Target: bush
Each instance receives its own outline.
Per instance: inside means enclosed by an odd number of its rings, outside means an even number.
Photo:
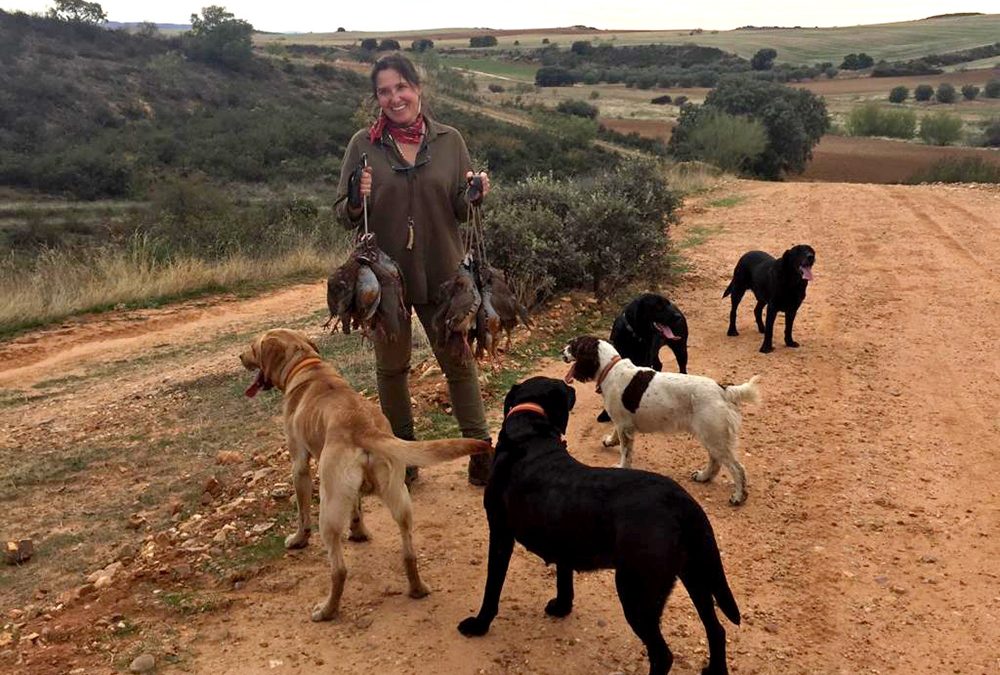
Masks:
[[[496,37],[491,35],[485,35],[481,36],[475,36],[470,38],[469,43],[471,48],[478,48],[493,47],[498,44]]]
[[[361,40],[360,47],[362,50],[369,51],[375,51],[378,46],[378,40],[374,38],[366,38]]]
[[[855,54],[854,53],[846,55],[839,69],[846,70],[859,70],[871,67],[874,63],[874,59],[870,56],[864,53]]]
[[[924,141],[933,145],[947,145],[956,142],[961,136],[963,122],[958,116],[942,112],[924,116],[921,121],[919,134]]]
[[[689,100],[687,96],[683,95],[675,96],[673,103],[678,107],[683,107]]]
[[[652,104],[660,105],[669,104],[673,101],[670,95],[663,95],[653,98],[651,101]]]
[[[564,68],[556,66],[543,66],[536,71],[535,78],[535,85],[545,87],[571,86],[575,81],[573,74],[568,70]]]
[[[581,100],[568,99],[560,102],[557,106],[556,110],[560,113],[573,115],[589,119],[596,119],[599,113],[599,109],[595,106]]]
[[[937,101],[941,103],[954,103],[957,97],[955,87],[949,83],[941,83],[938,88],[935,95]]]
[[[495,93],[502,93],[506,90],[502,85],[491,83],[487,87],[490,92]]]
[[[974,100],[978,96],[980,92],[980,88],[971,84],[967,84],[962,87],[961,92],[963,96],[966,100]]]
[[[753,70],[758,71],[770,70],[773,66],[773,62],[777,55],[776,50],[769,48],[765,48],[757,51],[751,59],[750,65]]]
[[[899,85],[901,86],[894,87],[890,92],[889,97],[889,101],[893,103],[903,103],[909,96],[909,89],[905,86]]]
[[[914,99],[917,101],[929,101],[934,94],[934,90],[932,86],[927,84],[920,84],[914,90]]]
[[[704,106],[732,115],[751,118],[763,124],[768,136],[767,146],[750,169],[755,175],[772,180],[780,179],[783,173],[801,173],[812,156],[812,149],[829,127],[830,123],[824,101],[807,90],[787,87],[781,84],[754,79],[731,77],[723,80],[706,98]],[[681,120],[672,137],[670,146],[672,150],[688,141],[690,128],[700,119],[696,114],[684,117],[683,110]]]
[[[984,88],[984,96],[988,98],[1000,98],[1000,79],[994,79],[987,82]]]
[[[250,23],[236,18],[220,6],[210,6],[203,9],[200,17],[196,14],[191,15],[192,29],[184,35],[185,52],[190,58],[220,65],[234,69],[241,69],[252,60],[252,37],[254,29]]]
[[[953,183],[1000,183],[1000,164],[988,162],[978,157],[968,157],[966,158],[940,160],[927,169],[919,171],[909,178],[907,183],[928,183],[932,182]]]
[[[883,110],[876,102],[871,102],[855,108],[849,113],[846,124],[846,130],[850,136],[879,136],[895,138],[909,139],[913,137],[916,130],[917,122],[916,113],[909,110]]]
[[[421,53],[434,48],[434,44],[433,40],[425,38],[414,40],[411,44],[411,50],[415,52],[421,52]]]
[[[989,147],[1000,147],[1000,118],[996,118],[984,123],[984,127],[982,145]]]
[[[761,122],[745,117],[730,115],[712,108],[689,106],[681,112],[680,125],[685,127],[682,139],[675,144],[671,141],[672,150],[676,158],[683,161],[698,160],[706,162],[732,173],[747,172],[767,146],[768,140],[767,132]]]
[[[381,41],[377,46],[376,51],[397,51],[401,48],[400,44],[397,40],[393,39],[386,38]]]

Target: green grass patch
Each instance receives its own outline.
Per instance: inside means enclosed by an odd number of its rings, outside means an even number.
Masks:
[[[503,61],[496,59],[490,59],[446,56],[443,60],[444,64],[450,67],[482,72],[492,75],[533,83],[537,66],[522,63]]]
[[[747,198],[743,195],[733,195],[711,201],[708,204],[709,207],[716,208],[727,208],[736,206],[744,202]]]
[[[230,604],[227,599],[214,595],[193,591],[166,592],[159,596],[159,600],[166,608],[185,616],[212,612],[226,607]]]

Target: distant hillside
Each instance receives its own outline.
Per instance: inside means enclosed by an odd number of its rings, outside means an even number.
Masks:
[[[564,29],[513,30],[489,32],[497,37],[499,49],[532,49],[556,42],[561,48],[569,48],[573,41],[590,39],[595,45],[609,43],[616,46],[648,44],[698,45],[713,47],[750,59],[761,48],[777,49],[777,63],[804,64],[822,62],[839,63],[849,53],[865,52],[877,60],[898,61],[918,58],[927,54],[959,51],[995,42],[1000,34],[1000,14],[952,15],[915,21],[845,27],[773,28],[752,30],[712,31],[697,29],[627,31]],[[411,40],[423,37],[433,38],[436,48],[469,47],[469,36],[487,33],[481,29],[454,28],[412,32],[355,32],[258,37],[262,42],[281,41],[333,45],[350,45],[365,37],[396,38],[407,47]]]
[[[90,199],[106,197],[140,197],[164,174],[202,173],[217,182],[313,183],[339,173],[339,161],[356,126],[351,119],[367,89],[364,77],[321,62],[310,64],[255,56],[237,71],[188,59],[180,37],[149,37],[87,25],[0,11],[0,184]]]

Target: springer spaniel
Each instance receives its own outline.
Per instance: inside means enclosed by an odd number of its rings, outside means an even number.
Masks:
[[[664,433],[688,432],[695,436],[710,454],[707,467],[691,475],[695,481],[706,482],[714,478],[723,464],[734,482],[734,490],[729,503],[739,505],[746,500],[746,483],[745,470],[735,455],[741,419],[738,405],[745,401],[758,402],[757,375],[742,385],[721,385],[707,377],[657,372],[649,368],[636,367],[631,361],[622,358],[610,343],[592,336],[582,336],[571,341],[563,348],[563,360],[572,364],[565,378],[567,382],[596,380],[598,393],[602,394],[605,408],[615,425],[614,431],[602,440],[605,448],[621,444],[620,468],[629,468],[635,433],[659,432]]]

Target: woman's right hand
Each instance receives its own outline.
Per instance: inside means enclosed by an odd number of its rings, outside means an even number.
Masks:
[[[362,198],[369,198],[371,194],[373,170],[371,166],[366,166],[362,172],[359,185]]]

